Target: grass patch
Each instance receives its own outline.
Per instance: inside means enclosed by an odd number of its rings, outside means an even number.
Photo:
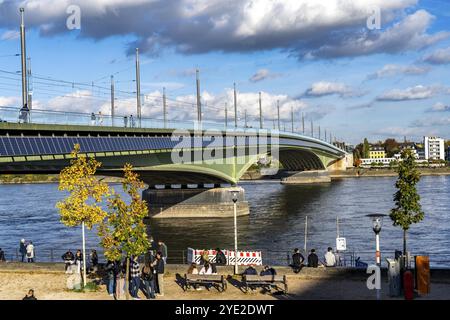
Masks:
[[[88,292],[96,292],[100,289],[97,283],[93,282],[88,282],[85,287],[81,287],[80,289],[76,289],[70,290],[73,292],[81,293]]]

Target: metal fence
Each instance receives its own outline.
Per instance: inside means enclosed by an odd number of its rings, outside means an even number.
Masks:
[[[375,252],[365,251],[344,251],[338,253],[340,262],[339,266],[346,267],[358,267],[357,261],[364,263],[371,264],[375,264]],[[289,266],[292,262],[292,251],[271,250],[261,249],[253,249],[245,248],[246,251],[261,251],[262,255],[263,264],[278,266]],[[430,257],[430,263],[432,268],[450,268],[450,252],[431,253],[429,252],[415,252],[410,254],[410,265],[414,265],[414,255],[425,255]],[[62,255],[69,249],[65,248],[39,249],[35,247],[35,253],[34,262],[63,262]],[[169,247],[167,263],[172,264],[187,264],[187,250],[170,250]],[[21,256],[19,249],[3,248],[6,260],[14,262],[21,261]],[[387,266],[385,258],[394,258],[395,250],[391,250],[381,252],[381,258],[382,266]],[[100,262],[106,261],[101,248],[96,249]],[[317,252],[320,261],[323,262],[323,253]],[[90,252],[93,248],[86,248],[87,261]],[[302,255],[307,259],[308,253],[301,251]],[[70,249],[74,254],[79,249]],[[23,261],[27,261],[26,255]]]

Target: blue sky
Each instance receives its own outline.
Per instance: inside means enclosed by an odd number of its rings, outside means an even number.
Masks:
[[[354,1],[250,0],[224,2],[213,0],[128,0],[76,1],[54,0],[0,1],[0,70],[10,72],[20,71],[20,43],[18,38],[19,6],[25,7],[27,30],[27,54],[32,60],[34,108],[109,113],[109,76],[114,73],[117,89],[116,114],[135,114],[135,76],[133,51],[138,46],[141,51],[141,73],[142,91],[146,96],[143,112],[145,116],[162,118],[161,91],[165,86],[170,99],[168,103],[169,119],[195,119],[195,68],[200,69],[204,120],[223,121],[225,104],[232,105],[232,85],[236,81],[241,124],[245,108],[250,120],[256,120],[258,113],[258,92],[262,91],[265,122],[271,125],[276,113],[276,100],[280,101],[282,118],[290,128],[290,109],[294,109],[296,128],[301,126],[301,113],[305,114],[309,131],[309,120],[350,143],[358,143],[365,137],[375,140],[391,137],[420,140],[423,135],[437,135],[450,139],[450,3],[442,1],[393,0],[387,3],[379,0]],[[21,101],[19,76],[0,71],[0,106],[19,106]],[[81,15],[81,30],[68,30],[66,26],[67,8],[71,4],[79,5]],[[369,30],[365,23],[375,7],[380,9],[381,30]],[[73,85],[56,80],[87,84]]]

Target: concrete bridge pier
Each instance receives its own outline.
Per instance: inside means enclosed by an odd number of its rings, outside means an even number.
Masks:
[[[308,171],[303,171],[295,173],[287,177],[281,178],[281,184],[305,184],[326,183],[330,183],[331,179],[328,170],[310,170]]]
[[[149,208],[149,218],[224,218],[233,217],[234,213],[234,207],[230,190],[240,189],[237,205],[237,216],[249,215],[249,207],[248,203],[245,199],[245,190],[240,187],[223,187],[207,188],[190,188],[186,185],[182,185],[181,188],[169,188],[166,185],[164,189],[159,189],[152,186],[143,191],[143,199],[147,201]]]

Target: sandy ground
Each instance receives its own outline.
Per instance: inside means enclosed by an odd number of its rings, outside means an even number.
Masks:
[[[375,299],[375,292],[367,290],[365,281],[356,280],[304,279],[288,278],[289,293],[285,296],[273,290],[269,294],[259,289],[252,293],[245,293],[240,290],[238,281],[229,282],[227,291],[220,293],[216,289],[195,291],[195,290],[185,292],[177,282],[175,276],[167,276],[165,280],[165,296],[156,299],[180,299],[209,300],[213,299],[236,300],[270,299]],[[67,275],[60,273],[35,273],[29,272],[23,273],[0,271],[0,300],[13,300],[22,299],[30,288],[34,288],[36,297],[41,300],[109,300],[112,298],[107,294],[105,285],[100,285],[99,292],[75,292],[65,289]],[[417,299],[450,299],[450,283],[432,283],[431,294]],[[382,299],[392,299],[386,295],[388,291],[387,284],[383,282]],[[140,291],[140,297],[144,298],[144,294]]]

